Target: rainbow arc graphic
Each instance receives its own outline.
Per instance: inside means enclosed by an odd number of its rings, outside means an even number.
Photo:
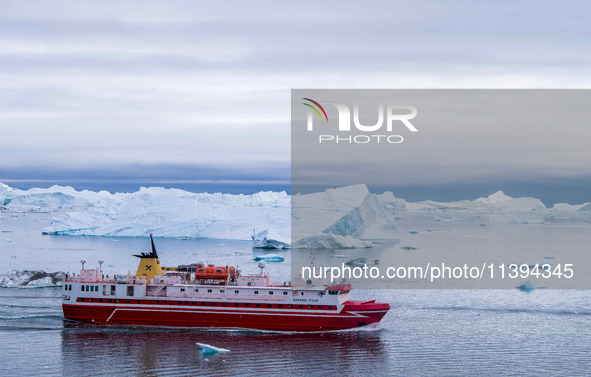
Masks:
[[[318,115],[321,121],[328,121],[328,118],[326,113],[323,107],[317,102],[311,99],[307,98],[302,98],[303,100],[311,102],[309,103],[305,103],[307,102],[301,103],[304,105],[314,110]],[[324,114],[324,118],[323,119],[322,114]]]

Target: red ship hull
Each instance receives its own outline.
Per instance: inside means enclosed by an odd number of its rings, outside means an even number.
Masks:
[[[196,306],[191,302],[187,305],[161,305],[157,307],[140,303],[132,304],[122,303],[118,304],[89,302],[68,304],[63,303],[63,312],[66,319],[95,324],[110,324],[161,326],[196,327],[246,328],[265,330],[284,331],[326,331],[348,329],[368,325],[379,322],[390,308],[389,304],[383,303],[352,301],[346,301],[339,310],[308,310],[286,309],[282,310],[261,308],[205,307]]]

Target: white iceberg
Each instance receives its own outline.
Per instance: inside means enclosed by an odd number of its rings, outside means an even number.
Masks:
[[[474,201],[474,202],[487,204],[493,204],[505,202],[513,199],[513,198],[505,194],[504,193],[504,192],[500,190],[490,195],[486,198],[479,198],[475,200]]]
[[[11,188],[5,184],[1,182],[0,183],[0,208],[4,206],[6,202],[6,198]]]
[[[202,356],[209,355],[213,355],[213,354],[230,352],[230,350],[228,349],[221,348],[206,344],[200,343],[196,343],[196,345],[200,347]]]
[[[377,196],[373,194],[368,193],[360,205],[342,217],[324,231],[324,233],[334,234],[344,236],[350,236],[362,240],[386,240],[399,239],[400,235],[397,226],[390,220]]]
[[[7,208],[13,208],[32,211],[39,210],[45,211],[50,210],[58,210],[80,208],[100,207],[105,206],[111,203],[117,195],[125,195],[123,194],[112,194],[106,191],[95,192],[86,190],[81,191],[77,191],[73,188],[68,186],[59,186],[55,185],[47,189],[41,188],[32,188],[28,190],[21,190],[9,187],[5,185],[8,189],[0,187],[0,204]],[[5,194],[1,193],[5,190]]]
[[[333,189],[329,189],[323,192],[303,195],[296,195],[292,197],[292,222],[294,242],[292,246],[299,248],[339,248],[372,247],[370,240],[399,239],[399,231],[384,208],[384,202],[383,198],[370,193],[365,185],[360,184]],[[386,200],[392,199],[386,193]]]

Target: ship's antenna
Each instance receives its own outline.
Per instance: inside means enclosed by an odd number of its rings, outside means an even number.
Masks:
[[[80,261],[82,266],[82,270],[84,270],[84,266],[86,262],[85,260],[82,260]]]

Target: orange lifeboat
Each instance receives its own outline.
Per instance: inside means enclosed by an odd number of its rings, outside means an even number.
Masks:
[[[215,266],[210,264],[211,265],[198,267],[195,273],[195,279],[200,280],[227,280],[229,277],[233,279],[236,277],[236,269],[233,267],[224,266],[226,267],[219,266]]]

